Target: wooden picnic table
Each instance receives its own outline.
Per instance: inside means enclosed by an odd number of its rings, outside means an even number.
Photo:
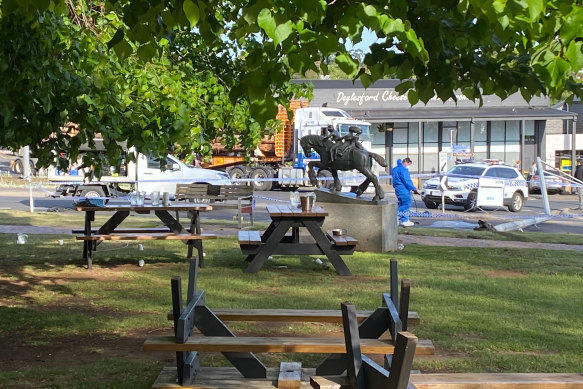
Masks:
[[[349,255],[353,253],[357,244],[357,240],[336,239],[326,234],[321,228],[328,213],[321,206],[315,206],[309,213],[290,205],[268,205],[267,210],[272,221],[266,231],[260,236],[258,232],[251,231],[239,233],[239,242],[242,252],[247,255],[246,260],[249,264],[244,272],[251,273],[257,273],[271,255],[325,255],[329,260],[339,275],[346,276],[352,275],[350,270],[339,255]],[[315,243],[300,243],[300,228],[305,228],[314,239]],[[291,235],[286,235],[291,228]]]
[[[108,240],[183,240],[188,246],[188,258],[192,258],[193,248],[197,248],[199,263],[202,268],[204,262],[203,255],[202,240],[217,238],[211,234],[202,234],[199,216],[200,212],[212,211],[212,205],[187,203],[185,204],[157,205],[126,205],[104,206],[75,206],[76,211],[85,212],[85,224],[84,229],[74,229],[72,233],[82,233],[75,238],[83,241],[83,258],[88,260],[88,269],[92,268],[92,251],[96,250],[98,243]],[[152,212],[163,222],[165,227],[161,228],[117,228],[132,212],[139,214],[148,214]],[[114,213],[100,228],[92,228],[96,212]],[[187,212],[190,223],[189,227],[184,227],[170,212]]]

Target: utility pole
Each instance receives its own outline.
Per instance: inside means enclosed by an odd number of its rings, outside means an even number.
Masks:
[[[30,212],[34,214],[34,202],[32,190],[32,186],[30,162],[30,149],[28,145],[23,148],[23,179],[28,180],[29,188],[29,200]]]

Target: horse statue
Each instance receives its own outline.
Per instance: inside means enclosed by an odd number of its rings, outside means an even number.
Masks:
[[[320,160],[308,162],[308,176],[312,185],[320,188],[314,168],[325,169],[330,171],[334,179],[333,191],[340,191],[342,187],[337,172],[338,170],[347,171],[355,169],[361,173],[367,178],[357,188],[354,192],[358,197],[366,190],[372,181],[375,188],[375,195],[372,201],[377,201],[384,198],[384,192],[381,187],[376,176],[371,169],[372,164],[371,158],[378,162],[383,167],[387,166],[385,159],[377,154],[355,147],[349,149],[342,155],[332,161],[330,149],[336,144],[330,138],[317,135],[306,135],[300,139],[300,143],[305,155],[309,157],[312,153],[312,149],[320,155]]]

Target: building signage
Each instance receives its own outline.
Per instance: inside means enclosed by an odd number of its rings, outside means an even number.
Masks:
[[[453,144],[452,147],[452,155],[455,156],[470,156],[472,155],[470,146],[469,145],[457,144]]]
[[[407,94],[401,95],[394,90],[387,90],[368,93],[366,91],[362,92],[355,92],[347,93],[340,91],[337,93],[336,102],[346,106],[354,104],[361,106],[367,102],[408,102]],[[457,94],[456,97],[458,101],[466,101],[469,99],[462,94]],[[437,95],[430,100],[438,101]],[[451,98],[449,101],[453,101]]]

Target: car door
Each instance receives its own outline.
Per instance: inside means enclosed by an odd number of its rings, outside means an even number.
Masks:
[[[494,167],[489,170],[489,174],[493,177],[497,177],[504,180],[504,198],[507,199],[511,198],[514,193],[516,189],[516,185],[515,182],[518,177],[518,173],[514,169],[503,167]]]
[[[138,184],[137,186],[139,191],[144,191],[147,193],[151,193],[152,191],[167,192],[174,194],[176,190],[176,183],[181,181],[183,173],[180,165],[174,161],[169,157],[166,157],[166,165],[165,170],[161,169],[160,159],[140,154],[139,159],[140,157],[138,172]]]

